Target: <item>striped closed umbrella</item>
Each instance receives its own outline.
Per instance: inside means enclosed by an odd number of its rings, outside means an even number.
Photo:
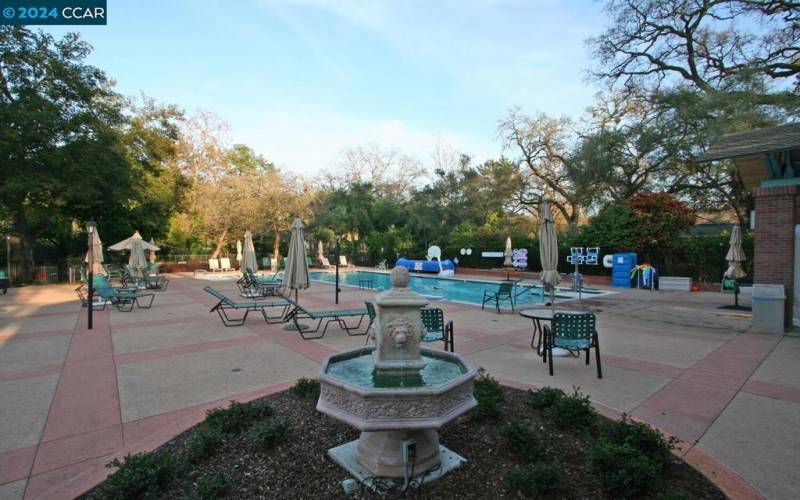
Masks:
[[[247,230],[245,233],[242,261],[242,267],[255,273],[258,269],[257,259],[251,231]]]

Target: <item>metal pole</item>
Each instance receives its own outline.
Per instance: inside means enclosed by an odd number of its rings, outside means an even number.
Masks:
[[[93,284],[93,263],[94,265],[93,244],[94,234],[90,232],[89,262],[88,277],[88,321],[87,328],[92,331],[93,327],[93,291],[94,293]]]
[[[11,263],[10,254],[10,235],[7,235],[6,239],[7,244],[6,273],[10,282],[12,278],[10,270],[10,261]]]
[[[336,240],[335,255],[336,253],[335,264],[335,303],[338,304],[339,302],[339,294],[340,290],[339,283],[340,246],[341,238],[337,235]]]

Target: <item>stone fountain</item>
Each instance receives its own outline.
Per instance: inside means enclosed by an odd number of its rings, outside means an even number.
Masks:
[[[439,444],[438,429],[477,405],[473,395],[473,383],[476,373],[459,355],[420,347],[425,332],[421,320],[420,309],[427,305],[428,301],[408,288],[409,271],[400,265],[392,271],[392,288],[375,297],[377,317],[372,327],[376,345],[335,354],[325,360],[319,378],[322,390],[316,409],[362,430],[360,439],[331,449],[328,454],[360,481],[370,478],[408,478],[408,461],[413,460],[414,476],[433,471],[424,480],[436,479],[464,462],[463,458]]]

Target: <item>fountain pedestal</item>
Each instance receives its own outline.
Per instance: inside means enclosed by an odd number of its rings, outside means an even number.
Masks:
[[[439,445],[438,429],[477,405],[473,395],[473,383],[476,373],[458,354],[419,347],[425,333],[419,310],[427,304],[427,300],[407,288],[409,276],[405,268],[399,267],[392,271],[393,288],[375,298],[377,317],[373,325],[377,346],[334,354],[324,361],[320,376],[321,392],[316,409],[360,429],[362,433],[358,440],[329,450],[329,455],[358,479],[363,480],[368,477],[401,478],[407,473],[402,444],[409,439],[414,442],[415,454],[412,466],[416,474],[437,470],[426,481],[439,477],[465,460]]]

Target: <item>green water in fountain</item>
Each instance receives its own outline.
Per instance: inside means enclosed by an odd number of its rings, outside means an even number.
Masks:
[[[426,363],[425,367],[416,374],[411,374],[400,376],[378,376],[375,372],[373,355],[370,353],[334,362],[329,365],[326,371],[328,375],[363,388],[430,388],[442,386],[464,373],[464,368],[458,363],[451,361],[423,355],[421,359]]]

